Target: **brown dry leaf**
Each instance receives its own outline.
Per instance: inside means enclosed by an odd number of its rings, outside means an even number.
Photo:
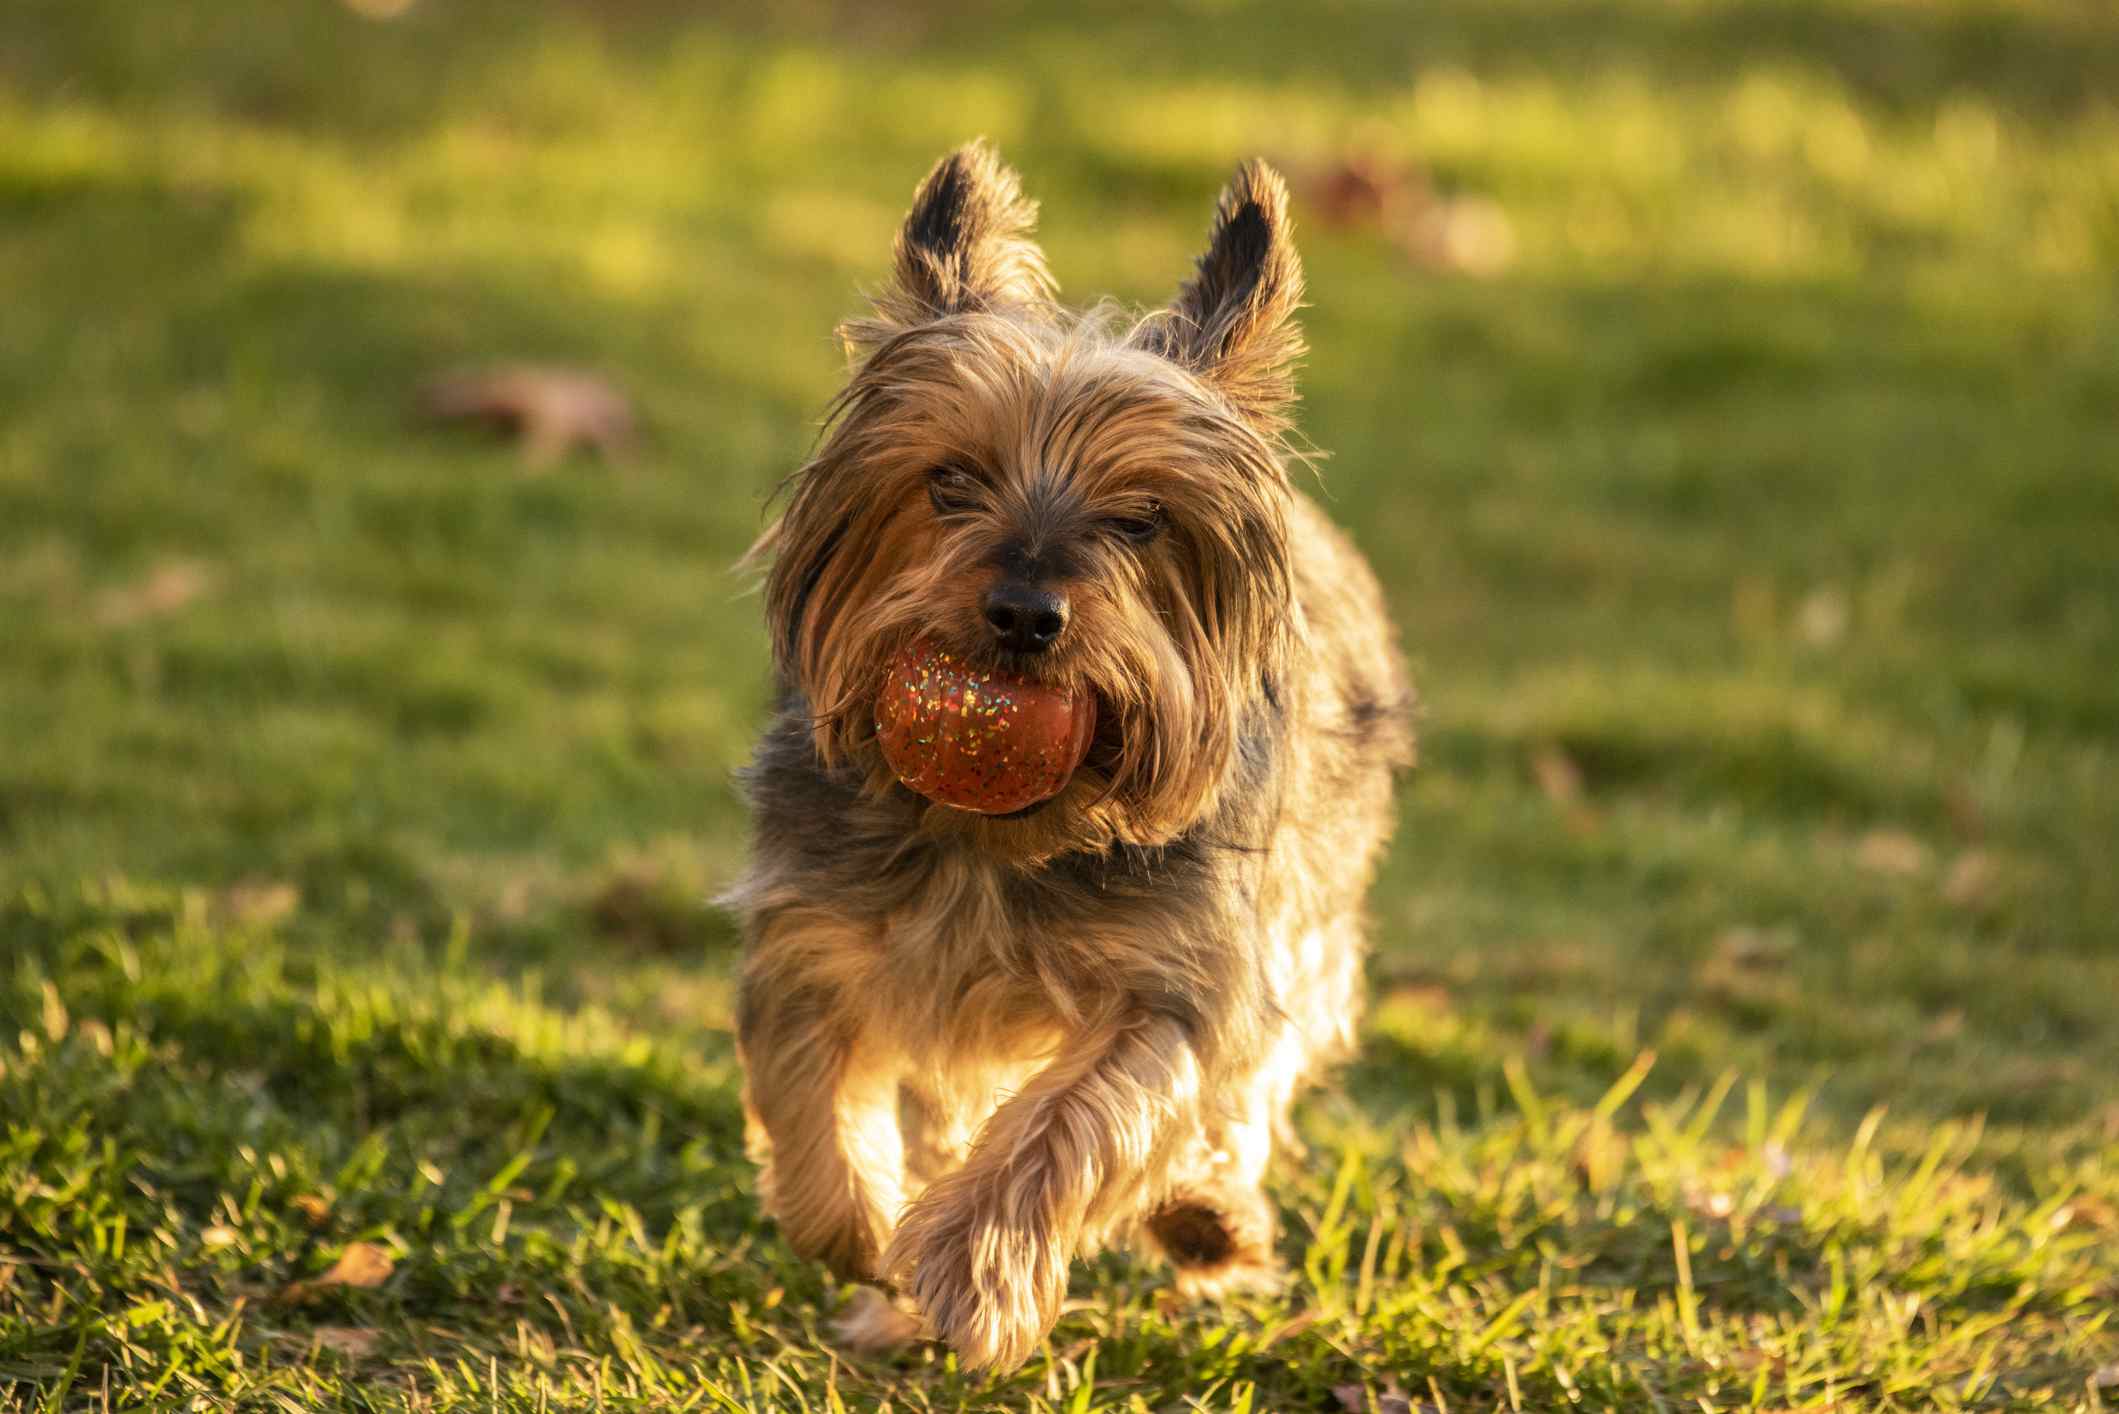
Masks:
[[[368,1242],[353,1242],[346,1247],[330,1270],[313,1279],[291,1284],[282,1295],[284,1300],[301,1302],[330,1287],[369,1289],[380,1286],[394,1272],[394,1260],[384,1248]]]
[[[1491,197],[1476,194],[1446,195],[1437,191],[1429,174],[1416,164],[1390,161],[1373,152],[1353,151],[1319,167],[1294,168],[1296,183],[1324,225],[1347,229],[1374,228],[1418,265],[1478,276],[1492,276],[1512,265],[1516,252],[1515,232],[1505,210]]]
[[[298,1196],[291,1201],[296,1209],[312,1227],[321,1227],[328,1218],[332,1207],[332,1200],[325,1196],[313,1193],[307,1193]]]
[[[1426,177],[1415,169],[1392,166],[1372,153],[1353,152],[1321,168],[1298,172],[1298,182],[1324,225],[1343,228],[1366,226],[1403,227],[1430,198]]]
[[[227,889],[219,899],[220,913],[231,922],[260,927],[268,927],[292,915],[299,907],[301,896],[299,888],[291,883],[266,880],[246,880]]]
[[[371,1354],[379,1339],[378,1332],[359,1328],[341,1327],[318,1327],[312,1333],[316,1345],[356,1361]]]
[[[97,602],[96,621],[106,627],[122,627],[172,615],[212,590],[215,582],[214,572],[206,563],[191,559],[175,559],[162,562],[133,584],[105,592]]]
[[[1973,849],[1960,854],[1953,862],[1942,886],[1942,897],[1957,907],[1976,908],[1991,900],[2000,872],[1995,858],[1985,850]]]
[[[1905,831],[1892,829],[1876,829],[1864,835],[1857,846],[1855,859],[1859,867],[1869,872],[1899,877],[1913,877],[1926,872],[1930,863],[1930,851],[1923,842]]]
[[[519,442],[526,463],[537,470],[550,467],[577,450],[593,451],[611,460],[622,459],[636,445],[637,427],[630,401],[602,377],[579,370],[523,365],[447,374],[428,382],[418,393],[422,413],[435,420],[478,422],[499,428]]]
[[[1539,748],[1532,756],[1531,767],[1534,778],[1543,794],[1555,805],[1567,806],[1579,801],[1583,788],[1583,776],[1579,767],[1565,751],[1556,746],[1547,745]]]

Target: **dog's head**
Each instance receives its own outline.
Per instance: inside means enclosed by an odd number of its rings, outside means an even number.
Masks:
[[[771,557],[765,596],[780,671],[808,699],[821,760],[862,770],[879,791],[890,782],[875,745],[873,705],[888,661],[912,639],[932,639],[961,660],[1096,694],[1100,724],[1088,757],[1061,795],[1019,818],[985,818],[935,806],[928,820],[1014,858],[1173,839],[1210,809],[1231,765],[1244,712],[1275,674],[1289,628],[1287,414],[1301,338],[1291,318],[1303,290],[1280,178],[1262,163],[1244,165],[1221,196],[1207,251],[1169,308],[1135,321],[1062,310],[1032,232],[1036,209],[990,149],[975,143],[943,159],[922,184],[895,246],[895,276],[869,316],[842,329],[856,362],[814,457],[791,481],[784,513],[753,553]]]

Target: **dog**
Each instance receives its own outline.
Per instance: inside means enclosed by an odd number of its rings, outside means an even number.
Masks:
[[[946,156],[919,186],[872,314],[841,326],[852,368],[809,461],[785,484],[779,516],[754,547],[774,656],[778,705],[742,781],[754,816],[751,858],[729,897],[746,929],[735,1019],[747,1132],[763,1203],[795,1253],[898,1297],[857,1306],[844,1338],[873,1348],[921,1333],[947,1343],[967,1369],[1015,1369],[1056,1323],[1073,1259],[1116,1240],[1142,1240],[1193,1297],[1275,1285],[1275,1212],[1261,1185],[1296,1091],[1349,1051],[1361,1001],[1365,893],[1393,822],[1393,773],[1412,760],[1412,695],[1378,583],[1359,551],[1293,483],[1310,462],[1289,445],[1303,283],[1282,179],[1261,162],[1241,166],[1220,198],[1207,250],[1168,308],[1134,319],[1108,303],[1081,314],[1060,307],[1017,176],[981,141]],[[995,816],[922,799],[895,778],[878,749],[877,692],[893,656],[912,640],[943,644],[956,659],[1094,697],[1095,738],[1056,796]],[[1004,609],[1028,596],[1041,610],[1035,633]]]

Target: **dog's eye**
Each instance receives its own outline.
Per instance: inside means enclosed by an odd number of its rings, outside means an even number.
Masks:
[[[974,504],[977,484],[974,478],[960,468],[945,465],[933,468],[928,474],[927,488],[930,500],[937,513],[945,515],[959,513],[971,509]]]
[[[1145,544],[1157,538],[1163,529],[1163,512],[1160,505],[1152,503],[1142,515],[1109,518],[1105,523],[1110,532],[1133,544]]]

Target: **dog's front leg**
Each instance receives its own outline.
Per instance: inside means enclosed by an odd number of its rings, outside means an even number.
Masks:
[[[744,1106],[765,1205],[798,1255],[823,1262],[844,1279],[872,1280],[903,1196],[903,1146],[897,1122],[898,1069],[870,1019],[860,978],[872,945],[864,933],[833,921],[782,917],[764,926],[746,958],[738,1008],[737,1040],[744,1073]]]
[[[905,1215],[885,1257],[884,1269],[913,1299],[933,1329],[969,1368],[1012,1368],[1021,1364],[1052,1327],[1065,1293],[1070,1262],[1083,1246],[1130,1212],[1138,1191],[1158,1173],[1200,1092],[1199,1064],[1178,1023],[1151,1016],[1111,1026],[1071,1042],[1060,1058],[993,1114],[961,1168],[931,1185]]]

